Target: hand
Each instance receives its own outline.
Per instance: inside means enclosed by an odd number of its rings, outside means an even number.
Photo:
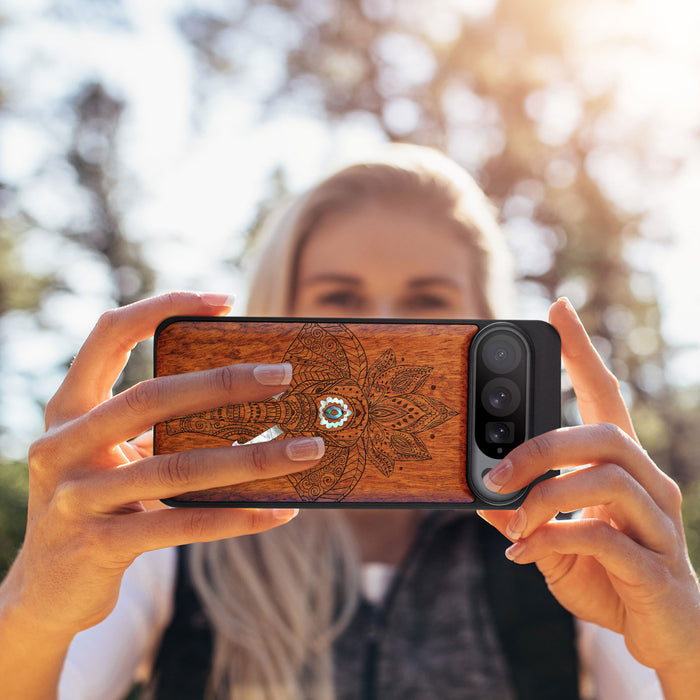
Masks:
[[[26,619],[39,622],[44,634],[69,636],[104,619],[116,603],[123,571],[143,551],[196,541],[205,541],[259,532],[288,521],[297,512],[292,509],[222,509],[198,508],[149,510],[146,502],[190,491],[295,472],[315,464],[324,452],[320,439],[277,440],[264,444],[195,450],[169,455],[149,456],[143,440],[125,442],[157,422],[229,403],[260,400],[281,392],[292,378],[288,365],[276,365],[279,375],[265,379],[254,364],[240,365],[145,381],[113,397],[111,391],[134,345],[152,335],[158,323],[170,315],[220,314],[229,311],[222,296],[181,293],[161,296],[105,313],[79,352],[64,381],[46,409],[46,433],[30,448],[30,487],[27,530],[23,548],[3,587],[1,600],[22,611]]]
[[[678,486],[655,465],[637,441],[617,380],[605,367],[569,302],[561,299],[550,309],[550,321],[561,335],[563,360],[574,387],[584,425],[558,430],[533,438],[515,449],[484,479],[490,489],[507,493],[521,488],[551,469],[577,468],[535,485],[517,512],[487,511],[479,513],[514,542],[506,554],[517,563],[535,563],[545,577],[549,589],[562,604],[575,615],[623,634],[629,650],[638,661],[657,670],[661,679],[700,674],[700,590],[687,553],[681,517],[681,495]],[[554,522],[555,514],[582,509],[581,519]]]

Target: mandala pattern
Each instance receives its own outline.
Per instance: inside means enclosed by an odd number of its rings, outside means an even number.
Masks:
[[[340,323],[304,324],[280,361],[292,363],[295,371],[289,389],[276,400],[231,405],[166,422],[167,433],[205,433],[229,442],[236,440],[242,443],[277,425],[285,437],[322,434],[326,445],[325,455],[317,466],[287,477],[302,501],[333,502],[343,500],[356,486],[369,460],[386,478],[391,476],[397,462],[429,460],[432,456],[418,434],[436,428],[458,413],[437,400],[419,392],[431,373],[433,367],[398,365],[393,350],[387,349],[369,366],[361,343],[348,327]]]

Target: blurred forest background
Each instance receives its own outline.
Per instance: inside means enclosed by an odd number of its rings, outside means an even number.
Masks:
[[[308,185],[333,164],[388,140],[415,142],[443,149],[468,168],[497,205],[517,260],[523,316],[544,316],[548,301],[566,293],[576,305],[600,352],[621,381],[641,440],[653,457],[684,489],[687,532],[696,567],[700,565],[700,336],[696,204],[700,188],[700,50],[697,46],[700,12],[685,14],[695,3],[621,0],[206,0],[198,1],[36,0],[0,4],[0,571],[11,561],[24,531],[27,445],[42,430],[41,411],[100,311],[171,287],[238,292],[244,297],[241,261],[263,213],[284,193]],[[121,384],[150,376],[150,347],[135,350]],[[570,397],[565,403],[565,421],[578,419]]]

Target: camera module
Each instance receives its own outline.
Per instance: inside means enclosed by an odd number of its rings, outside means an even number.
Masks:
[[[515,448],[531,437],[560,424],[560,342],[555,330],[543,322],[533,321],[494,321],[487,323],[479,329],[469,348],[467,484],[476,498],[493,507],[508,507],[518,502],[526,492],[524,488],[512,493],[495,493],[485,485],[484,476]]]
[[[471,380],[472,386],[470,404],[473,411],[474,439],[482,459],[500,459],[511,449],[526,439],[530,429],[530,365],[532,357],[527,339],[519,329],[509,322],[497,322],[483,331],[483,335],[474,342]]]

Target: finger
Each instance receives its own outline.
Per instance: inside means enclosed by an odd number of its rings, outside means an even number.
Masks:
[[[123,461],[132,462],[147,456],[146,454],[142,454],[140,450],[136,446],[130,442],[126,442],[118,446],[123,456]]]
[[[530,439],[513,449],[504,460],[485,476],[484,482],[491,491],[507,493],[523,488],[539,476],[552,469],[561,469],[590,464],[614,463],[621,466],[645,489],[662,510],[670,514],[676,511],[679,501],[679,491],[675,483],[659,469],[637,442],[615,425],[608,423],[560,428]]]
[[[563,362],[573,385],[582,419],[586,423],[610,422],[616,424],[636,440],[636,435],[616,377],[607,368],[591,342],[573,307],[567,299],[561,298],[550,307],[549,320],[561,337]]]
[[[146,380],[128,389],[103,403],[65,428],[66,436],[75,435],[77,448],[86,451],[105,446],[105,436],[109,436],[110,444],[118,444],[146,430],[155,424],[172,418],[226,405],[250,401],[260,401],[280,393],[288,386],[292,376],[292,366],[288,363],[275,364],[240,364]]]
[[[133,348],[137,343],[152,336],[159,323],[169,316],[178,315],[220,315],[229,311],[231,302],[226,295],[175,292],[151,298],[105,312],[101,317],[77,355],[63,383],[47,407],[46,414],[47,427],[54,422],[78,416],[107,399]]]
[[[608,517],[616,527],[644,547],[660,553],[676,546],[675,531],[672,523],[631,475],[617,465],[604,464],[571,472],[540,482],[533,487],[523,504],[513,516],[506,528],[506,535],[513,540],[528,537],[538,528],[553,519],[558,512],[568,512],[589,507],[603,508]]]
[[[130,445],[138,456],[137,458],[143,458],[151,456],[153,453],[153,430],[149,429],[133,439],[129,443]]]
[[[508,537],[506,530],[516,511],[506,510],[477,510],[476,512],[480,517],[498,530],[506,537]]]
[[[309,468],[320,460],[326,450],[321,437],[301,437],[232,447],[198,449],[147,458],[119,468],[96,472],[94,476],[63,487],[70,490],[62,496],[71,499],[72,507],[79,508],[87,504],[97,512],[110,512],[125,503],[170,498],[189,492],[282,476]]]
[[[579,555],[592,557],[612,575],[627,585],[636,585],[640,579],[656,575],[659,567],[656,557],[622,532],[598,519],[583,519],[566,521],[553,521],[535,531],[530,537],[519,541],[507,549],[507,557],[519,564],[536,563],[551,585],[557,582],[551,580],[550,574],[559,567],[560,556]]]
[[[253,508],[239,509],[193,508],[171,508],[166,510],[148,511],[123,517],[115,517],[110,524],[113,531],[110,541],[128,557],[134,557],[146,551],[196,542],[205,542],[258,533],[286,523],[297,515],[298,510],[294,508],[257,509]]]

